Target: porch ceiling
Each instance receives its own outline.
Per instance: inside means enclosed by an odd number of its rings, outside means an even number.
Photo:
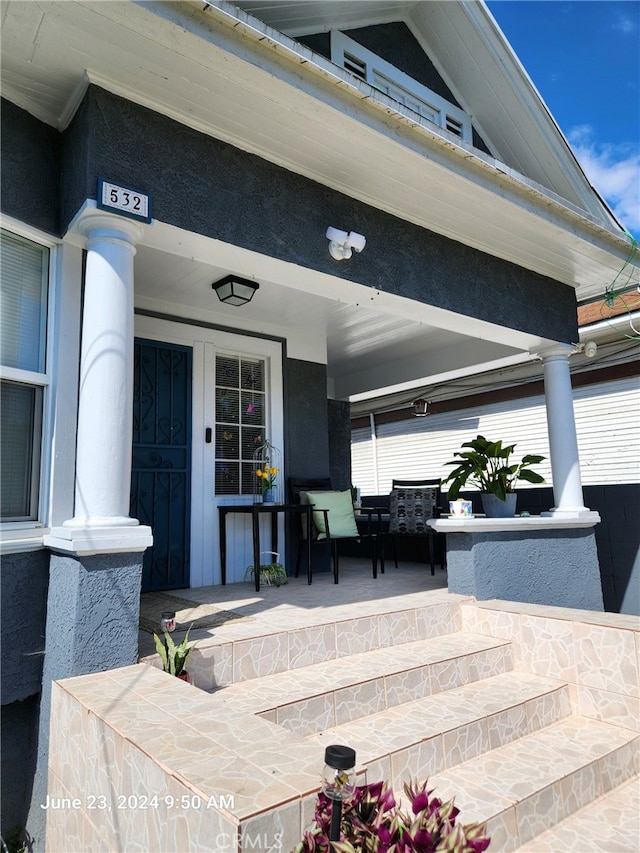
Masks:
[[[10,0],[2,8],[2,86],[4,95],[42,120],[61,128],[70,121],[89,79],[114,92],[142,104],[409,221],[575,287],[579,300],[599,296],[615,277],[628,253],[628,242],[613,228],[497,161],[484,156],[367,87],[279,33],[250,17],[240,26],[232,5],[218,2],[216,10],[204,11],[202,3],[72,2],[21,2]],[[345,15],[352,4],[335,4]]]
[[[442,382],[448,377],[473,373],[477,370],[528,358],[527,349],[542,343],[539,338],[493,326],[368,288],[218,243],[213,251],[207,239],[182,232],[180,254],[168,252],[159,247],[176,246],[174,228],[158,224],[147,232],[146,245],[139,245],[134,260],[136,308],[171,318],[176,317],[288,339],[288,356],[305,360],[326,360],[330,395],[346,400],[404,383]],[[239,308],[221,304],[210,286],[231,272],[259,281],[260,289],[251,302]],[[215,266],[201,258],[213,256],[226,266]]]

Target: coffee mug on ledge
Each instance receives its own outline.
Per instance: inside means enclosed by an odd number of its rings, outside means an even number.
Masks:
[[[459,499],[455,501],[449,501],[449,507],[451,515],[458,517],[472,517],[472,501]]]

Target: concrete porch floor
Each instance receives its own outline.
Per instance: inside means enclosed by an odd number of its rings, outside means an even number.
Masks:
[[[189,640],[224,643],[265,633],[305,627],[311,623],[328,622],[414,606],[419,602],[424,603],[424,594],[432,591],[437,599],[447,595],[447,572],[437,566],[433,577],[427,564],[402,562],[395,568],[392,561],[387,561],[384,573],[373,579],[369,559],[343,557],[340,561],[340,581],[335,585],[331,572],[315,572],[311,586],[302,571],[299,578],[289,577],[287,584],[280,587],[261,586],[260,593],[256,592],[252,582],[173,590],[162,593],[142,593],[141,598],[141,620],[146,619],[146,625],[158,631],[160,609],[175,609],[178,626],[174,636],[178,642],[184,635],[184,629],[194,622]],[[139,654],[142,658],[155,652],[153,637],[149,630],[139,630]],[[216,624],[208,628],[197,628],[197,621],[206,620],[207,615],[219,616]],[[167,607],[161,606],[164,598]]]

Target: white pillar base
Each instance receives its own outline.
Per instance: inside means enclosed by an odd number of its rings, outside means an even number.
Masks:
[[[558,508],[554,507],[549,510],[540,513],[541,517],[548,517],[560,519],[569,518],[574,518],[582,520],[592,520],[597,524],[601,520],[598,512],[589,509],[585,507],[564,507]]]
[[[49,534],[43,537],[43,544],[53,551],[80,556],[115,553],[136,552],[144,551],[153,544],[153,535],[150,527],[137,524],[134,519],[126,519],[130,522],[134,521],[134,525],[108,526],[97,527],[92,525],[80,526],[66,522],[62,527],[52,528]]]

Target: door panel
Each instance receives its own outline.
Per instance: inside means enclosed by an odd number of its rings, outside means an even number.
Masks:
[[[144,553],[142,591],[177,589],[190,586],[190,530],[192,350],[188,347],[136,338],[134,345],[134,396],[131,516],[153,529],[154,545]]]

